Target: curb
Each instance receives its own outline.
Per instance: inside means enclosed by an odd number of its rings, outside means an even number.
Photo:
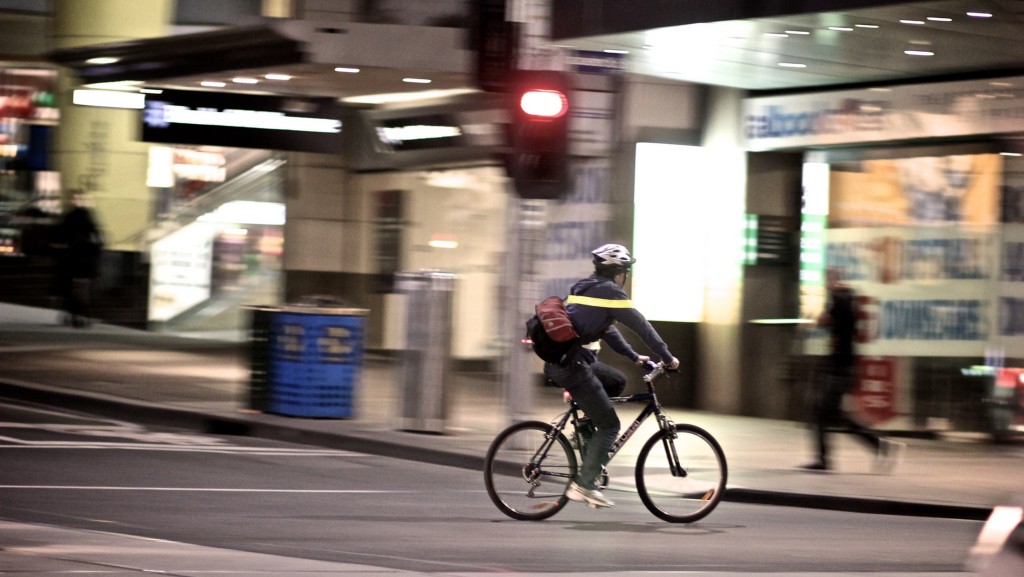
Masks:
[[[189,429],[210,434],[268,439],[357,452],[477,471],[483,470],[484,456],[393,442],[366,436],[313,431],[258,421],[243,416],[237,417],[210,414],[96,393],[74,392],[44,385],[10,380],[0,380],[0,396],[25,402],[41,403],[149,425]],[[991,508],[827,495],[817,495],[743,488],[727,488],[722,500],[735,503],[817,509],[872,514],[983,521],[989,517]]]

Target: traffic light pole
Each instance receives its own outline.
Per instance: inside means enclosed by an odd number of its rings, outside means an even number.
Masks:
[[[506,291],[505,319],[503,325],[503,334],[510,345],[505,352],[502,372],[503,396],[507,418],[511,423],[533,418],[533,390],[537,360],[531,349],[520,341],[525,335],[525,322],[534,314],[534,305],[541,299],[540,290],[541,278],[537,267],[540,251],[545,241],[548,201],[524,198],[515,179],[510,179],[509,211],[510,215],[507,234]],[[550,47],[550,0],[509,0],[507,19],[520,23],[519,53],[518,69],[536,69],[553,68],[552,54],[558,52]]]
[[[519,341],[525,334],[525,322],[533,313],[533,306],[542,299],[539,293],[541,281],[537,266],[539,254],[545,240],[545,225],[547,218],[547,201],[523,199],[511,193],[509,205],[512,215],[508,228],[508,247],[506,277],[507,300],[505,310],[505,332],[511,345],[504,355],[503,379],[503,398],[508,421],[514,423],[532,418],[533,401],[534,371],[530,369],[537,364],[536,357],[527,345]]]

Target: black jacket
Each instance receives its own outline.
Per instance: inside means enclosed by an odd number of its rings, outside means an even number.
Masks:
[[[625,340],[613,324],[617,321],[635,333],[651,351],[658,355],[663,362],[671,362],[672,354],[659,335],[642,314],[633,307],[627,293],[610,278],[595,274],[577,281],[570,290],[570,298],[567,310],[577,332],[582,338],[582,343],[591,343],[601,339],[615,351],[635,361],[638,355]],[[596,362],[596,352],[582,347],[575,355],[573,360],[591,363]],[[583,302],[573,302],[573,296],[583,297]],[[598,299],[587,304],[586,299]]]

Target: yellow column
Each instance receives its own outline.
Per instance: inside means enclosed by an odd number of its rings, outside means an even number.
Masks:
[[[151,195],[146,183],[148,145],[139,141],[140,111],[77,106],[72,104],[73,89],[80,87],[73,71],[62,71],[58,97],[61,119],[52,153],[55,167],[60,172],[65,201],[69,190],[79,188],[89,191],[95,202],[95,211],[107,236],[108,248],[122,250],[139,250],[142,233],[151,223]],[[174,0],[55,0],[51,35],[52,47],[56,49],[166,35],[173,16]]]

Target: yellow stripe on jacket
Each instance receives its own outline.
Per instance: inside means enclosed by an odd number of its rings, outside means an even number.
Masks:
[[[605,299],[592,297],[573,295],[569,295],[566,301],[567,304],[578,304],[603,308],[633,308],[632,301],[628,300]]]

